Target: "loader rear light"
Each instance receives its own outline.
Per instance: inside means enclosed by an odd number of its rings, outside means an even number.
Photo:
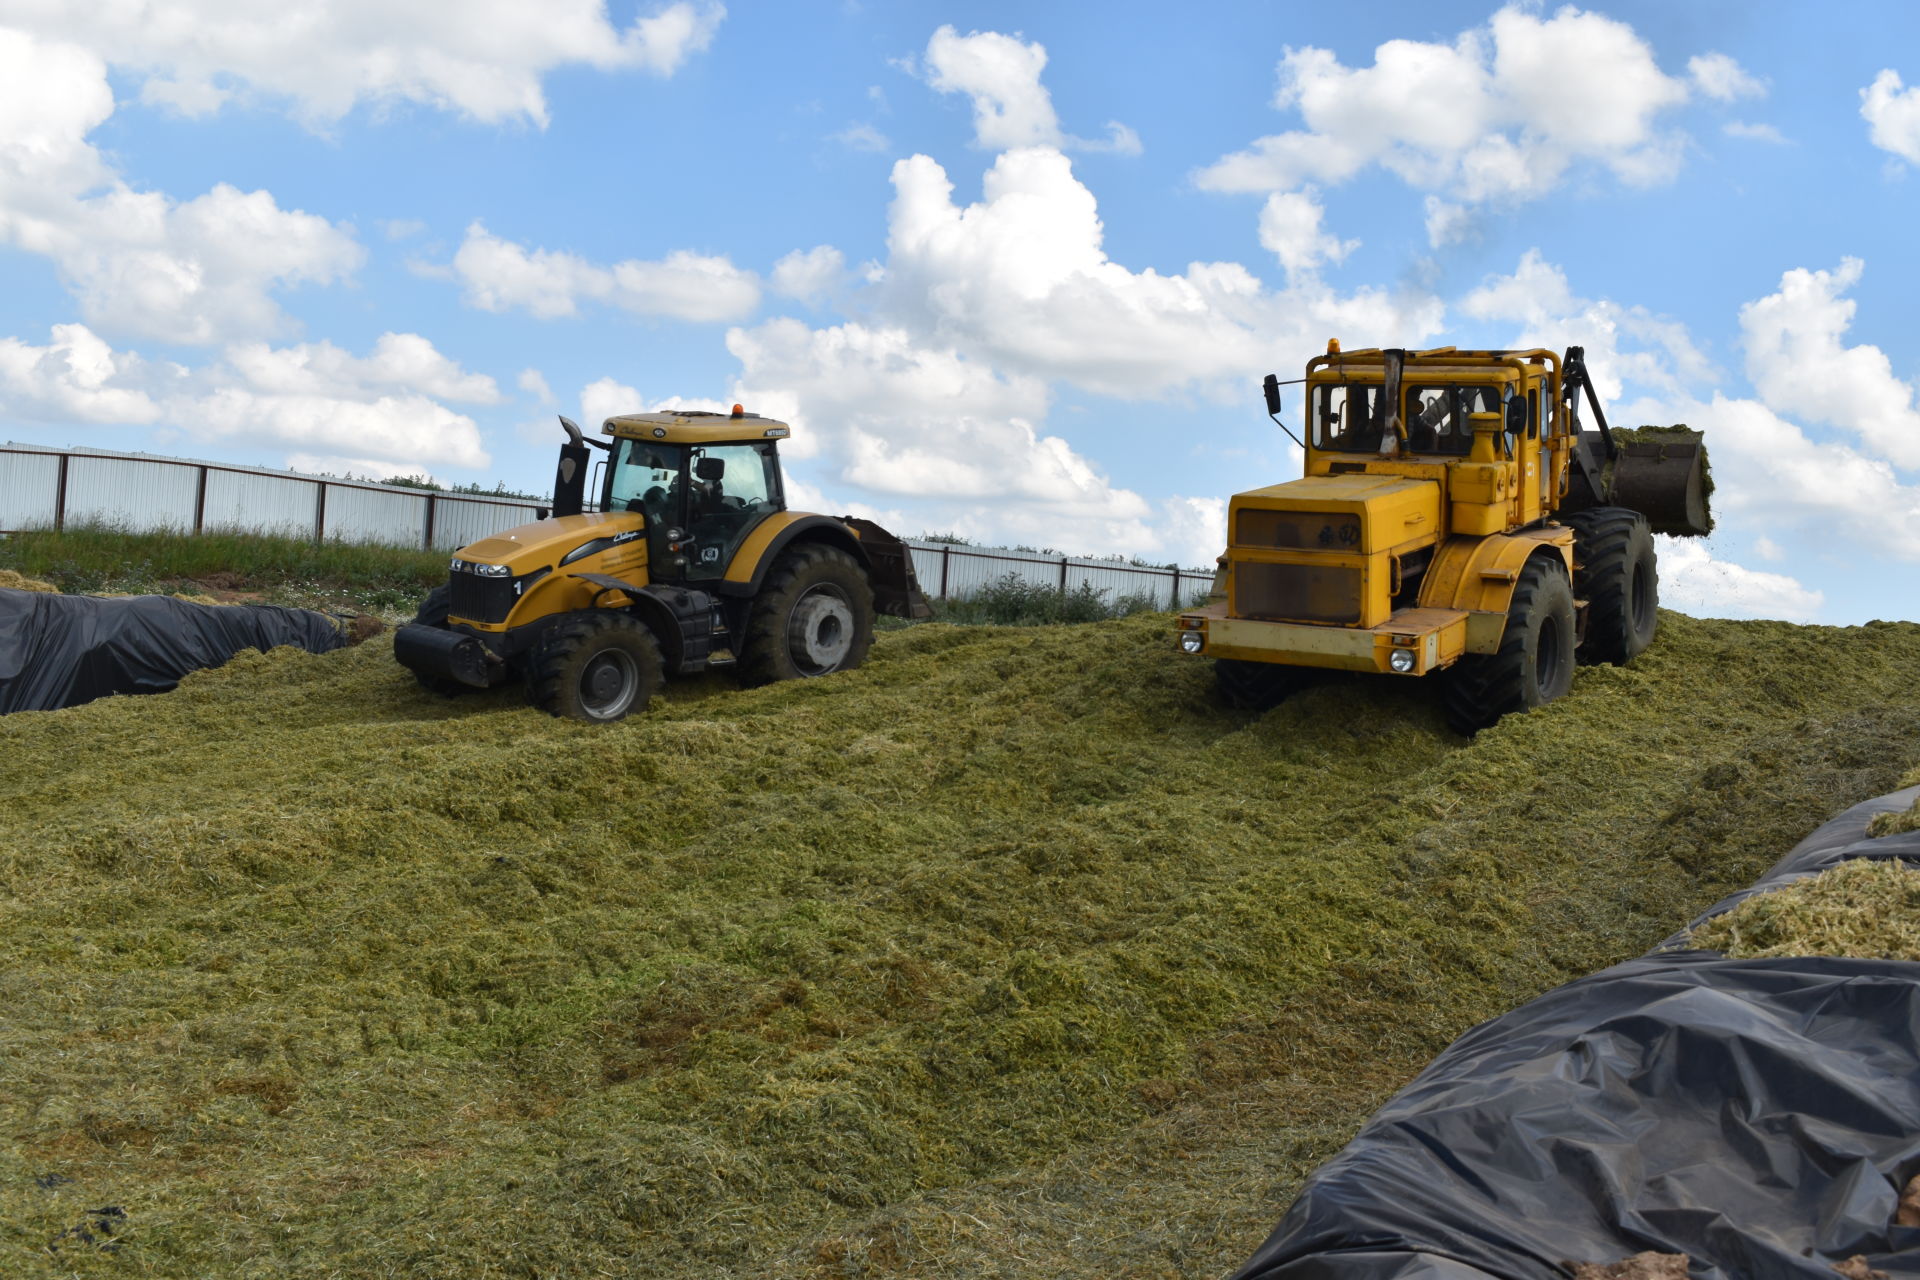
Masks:
[[[1198,616],[1189,615],[1179,618],[1179,626],[1183,629],[1191,629],[1196,630],[1204,627],[1204,620]]]
[[[1412,650],[1398,648],[1391,651],[1389,658],[1389,666],[1392,671],[1399,674],[1407,674],[1412,672],[1416,665],[1416,657]]]
[[[1182,651],[1189,654],[1197,654],[1202,651],[1204,644],[1204,638],[1201,632],[1190,630],[1181,633],[1179,643]]]

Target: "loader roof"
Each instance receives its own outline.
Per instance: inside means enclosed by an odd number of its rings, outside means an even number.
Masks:
[[[605,419],[602,432],[615,437],[660,440],[670,443],[709,444],[787,438],[791,430],[787,423],[749,413],[726,414],[708,411],[671,410],[615,416]]]

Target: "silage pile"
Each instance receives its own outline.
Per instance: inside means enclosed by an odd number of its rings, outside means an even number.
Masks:
[[[0,568],[0,589],[8,589],[59,594],[58,588],[52,584],[25,576],[15,570]]]
[[[1692,932],[1691,945],[1740,958],[1820,955],[1920,961],[1920,870],[1897,860],[1852,859],[1787,887],[1755,895]]]
[[[648,716],[597,729],[531,713],[511,691],[447,703],[418,692],[381,640],[330,655],[246,654],[166,695],[0,719],[0,1097],[0,1271],[7,1274],[861,1276],[1218,1275],[1248,1255],[1305,1175],[1446,1042],[1548,987],[1647,949],[1680,919],[1753,879],[1791,841],[1852,799],[1889,790],[1920,741],[1920,625],[1823,629],[1664,617],[1661,639],[1633,668],[1581,671],[1571,697],[1464,742],[1446,733],[1428,685],[1337,679],[1260,718],[1217,708],[1205,665],[1172,652],[1165,616],[1018,631],[929,625],[883,635],[860,673],[745,692],[717,679],[672,686]],[[117,1205],[112,1255],[62,1233]]]

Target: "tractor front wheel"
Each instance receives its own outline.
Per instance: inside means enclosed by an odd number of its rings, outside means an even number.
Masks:
[[[1575,531],[1576,571],[1574,585],[1576,595],[1588,602],[1587,622],[1578,657],[1582,663],[1623,665],[1649,646],[1657,626],[1658,583],[1655,546],[1647,520],[1638,512],[1622,507],[1598,507],[1571,514],[1565,520]]]
[[[874,616],[873,591],[866,572],[847,552],[828,545],[811,542],[783,554],[769,574],[749,613],[739,671],[748,684],[821,676],[860,667],[872,642]]]
[[[632,616],[612,611],[592,611],[566,617],[551,626],[528,658],[527,671],[530,701],[555,716],[597,723],[610,723],[645,708],[662,682],[663,664],[658,644],[651,632]]]
[[[1551,555],[1537,555],[1526,562],[1514,590],[1501,643],[1495,654],[1465,656],[1445,675],[1444,696],[1448,727],[1467,736],[1491,726],[1507,713],[1532,710],[1563,695],[1570,688],[1575,658],[1574,598],[1563,563]]]
[[[1312,676],[1304,669],[1287,665],[1222,658],[1214,661],[1214,672],[1217,691],[1222,701],[1231,708],[1264,712],[1273,708],[1306,685]]]

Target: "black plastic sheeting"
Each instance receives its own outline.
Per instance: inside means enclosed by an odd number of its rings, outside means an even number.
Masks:
[[[1893,1226],[1900,1190],[1920,1169],[1920,963],[1818,957],[1739,960],[1702,950],[1659,950],[1557,989],[1461,1037],[1369,1121],[1352,1143],[1311,1177],[1278,1228],[1234,1280],[1530,1280],[1567,1275],[1563,1261],[1611,1263],[1643,1251],[1688,1254],[1693,1278],[1756,1279],[1834,1277],[1833,1263],[1858,1255],[1892,1275],[1920,1275],[1920,1229]],[[1867,840],[1864,829],[1874,815],[1911,806],[1917,786],[1854,806],[1809,836],[1753,886],[1703,913],[1696,925],[1751,895],[1784,886],[1854,857],[1920,861],[1920,832]],[[1662,946],[1684,946],[1684,932]]]
[[[321,654],[348,643],[334,619],[319,612],[263,605],[205,605],[164,596],[110,598],[0,589],[0,714],[29,710],[53,710],[85,703],[107,695],[165,692],[189,672],[221,665],[241,651],[289,645]]]

